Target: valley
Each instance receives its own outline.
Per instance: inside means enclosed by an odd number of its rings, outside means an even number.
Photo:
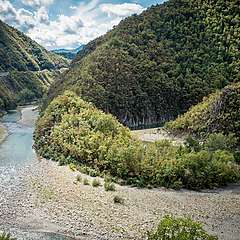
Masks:
[[[239,0],[193,0],[123,1],[50,1],[0,0],[0,240],[157,240],[161,239],[176,240],[239,240],[240,227],[240,29]]]

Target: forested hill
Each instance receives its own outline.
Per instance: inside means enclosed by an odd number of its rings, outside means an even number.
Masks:
[[[73,90],[85,100],[93,102],[96,106],[118,117],[121,121],[130,126],[150,125],[158,124],[175,117],[180,113],[184,112],[192,105],[198,102],[209,93],[216,89],[221,88],[230,82],[239,81],[240,77],[240,31],[239,0],[216,0],[212,1],[204,0],[170,0],[163,4],[151,7],[141,14],[132,16],[124,20],[110,32],[91,42],[81,51],[73,62],[71,68],[50,90],[49,95],[50,99],[68,89]]]
[[[0,111],[15,107],[18,103],[22,103],[34,100],[39,98],[46,92],[53,80],[53,78],[61,68],[69,66],[68,60],[62,57],[48,51],[21,32],[10,26],[0,20]]]
[[[65,58],[60,57],[60,56],[48,51],[31,39],[21,32],[0,20],[0,71],[9,71],[11,70],[28,71],[26,70],[35,71],[47,69],[50,70],[67,66],[68,62]]]
[[[240,83],[235,83],[225,87],[220,91],[218,91],[205,98],[202,102],[190,108],[190,110],[183,115],[178,117],[177,119],[166,124],[167,129],[174,133],[182,133],[194,135],[198,137],[204,138],[213,133],[222,133],[226,135],[233,134],[237,137],[238,145],[240,145]]]

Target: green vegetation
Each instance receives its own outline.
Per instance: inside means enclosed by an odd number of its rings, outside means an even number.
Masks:
[[[94,187],[98,187],[102,185],[101,184],[99,180],[100,179],[94,178],[92,182],[92,186]]]
[[[124,204],[124,199],[121,197],[117,195],[116,196],[115,195],[113,199],[114,203],[120,204]]]
[[[69,166],[69,167],[72,171],[76,171],[77,169],[75,164],[74,163],[70,163]]]
[[[34,137],[35,141],[35,147],[38,153],[44,157],[67,164],[72,163],[80,166],[85,165],[95,170],[94,173],[102,173],[116,177],[123,180],[127,184],[135,185],[139,187],[152,186],[163,186],[178,189],[182,187],[193,189],[211,188],[225,185],[225,184],[238,181],[240,177],[239,165],[235,161],[237,139],[232,135],[227,136],[217,135],[210,135],[208,139],[201,143],[191,138],[187,139],[186,146],[176,146],[165,140],[146,145],[139,141],[132,139],[129,129],[120,124],[113,116],[104,113],[96,108],[91,104],[84,101],[72,92],[67,92],[52,101],[37,123]]]
[[[85,185],[89,185],[89,181],[88,178],[84,178],[83,183]]]
[[[210,235],[203,229],[202,224],[194,221],[189,218],[176,218],[169,216],[165,216],[161,221],[158,226],[156,230],[149,233],[148,238],[148,240],[201,240],[217,240],[218,238]]]
[[[105,191],[116,191],[116,187],[114,183],[112,182],[107,182],[109,181],[105,182],[104,183],[104,187]]]
[[[68,61],[65,59],[53,53],[49,52],[21,32],[9,26],[0,20],[0,111],[16,107],[17,104],[24,104],[35,100],[41,98],[48,89],[54,78],[58,73],[58,69],[68,66]]]
[[[206,98],[200,103],[193,107],[186,113],[175,120],[166,124],[166,128],[175,133],[183,133],[181,132],[192,134],[203,138],[212,133],[234,134],[237,138],[239,145],[240,143],[240,103],[240,83],[235,83],[237,84],[232,84],[213,94]]]
[[[132,127],[149,126],[159,124],[174,118],[179,114],[187,111],[189,107],[201,101],[203,97],[212,92],[225,86],[230,82],[240,80],[240,65],[239,36],[240,27],[239,20],[239,0],[220,0],[212,1],[204,0],[200,1],[192,0],[169,0],[163,4],[151,7],[138,16],[134,15],[124,20],[110,32],[86,45],[73,62],[69,71],[61,76],[59,80],[51,87],[49,95],[51,99],[67,90],[75,91],[83,100],[94,103],[96,107],[112,114],[125,124]]]
[[[4,233],[0,234],[0,240],[16,240],[14,237],[13,239],[9,233],[2,232]]]
[[[14,28],[8,25],[0,20],[0,72],[7,72],[12,70],[23,71],[37,71],[46,69],[48,70],[55,69],[59,69],[67,66],[68,62],[66,59],[59,56],[54,53],[48,51],[31,39],[21,32]]]
[[[82,177],[79,173],[76,178],[77,182],[82,182]]]

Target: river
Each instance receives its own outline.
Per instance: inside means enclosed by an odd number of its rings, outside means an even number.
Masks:
[[[37,119],[38,113],[33,105],[19,110],[12,111],[5,115],[1,120],[4,126],[7,128],[8,134],[6,138],[0,145],[0,184],[1,188],[0,202],[0,206],[3,210],[6,203],[6,209],[8,204],[6,201],[18,193],[18,185],[21,180],[21,171],[26,168],[33,164],[36,164],[38,160],[37,159],[36,154],[32,147],[33,143],[33,135],[35,120]],[[17,237],[18,240],[27,240],[34,239],[38,240],[42,239],[51,240],[58,240],[71,239],[58,234],[49,232],[37,232],[32,229],[20,228],[11,225],[11,220],[9,217],[9,223],[6,217],[2,214],[0,217],[2,219],[6,219],[5,222],[0,222],[0,230],[2,230],[10,232],[14,232],[14,237]],[[5,197],[8,196],[9,198]]]

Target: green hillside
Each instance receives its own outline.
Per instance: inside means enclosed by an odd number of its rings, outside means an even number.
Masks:
[[[14,28],[9,26],[0,20],[0,110],[11,108],[17,104],[36,99],[42,96],[47,90],[54,77],[62,67],[68,67],[68,60],[65,59],[53,53],[49,52],[34,41],[19,31]]]
[[[86,45],[73,62],[69,71],[63,75],[51,88],[49,94],[50,100],[67,89],[75,92],[85,100],[92,102],[99,108],[114,115],[124,123],[132,127],[148,126],[157,125],[174,118],[179,114],[188,110],[190,106],[199,102],[205,96],[212,92],[225,86],[232,81],[240,81],[240,21],[238,0],[218,0],[210,1],[204,0],[200,1],[192,0],[170,0],[163,4],[151,7],[140,15],[135,15],[124,20],[110,32]]]
[[[221,90],[214,93],[207,97],[200,103],[195,106],[191,107],[190,110],[183,115],[179,117],[174,121],[167,123],[166,126],[169,130],[175,133],[187,133],[196,135],[200,137],[205,137],[211,133],[215,133],[234,134],[238,138],[239,144],[240,142],[240,83],[236,83],[228,86]]]

